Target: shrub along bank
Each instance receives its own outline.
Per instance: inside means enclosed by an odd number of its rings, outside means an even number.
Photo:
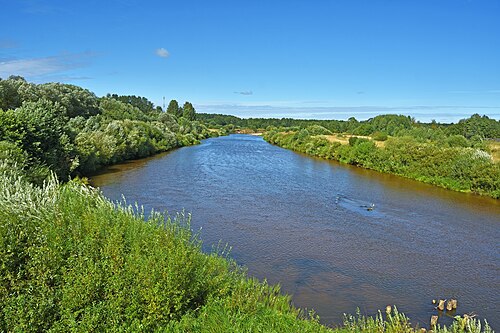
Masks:
[[[282,147],[322,158],[336,160],[341,162],[379,171],[394,174],[454,190],[465,192],[471,192],[490,196],[494,198],[500,198],[500,165],[493,162],[492,156],[483,149],[475,147],[474,143],[462,136],[452,136],[443,141],[435,141],[409,136],[391,137],[386,140],[382,146],[377,146],[373,140],[365,138],[350,137],[348,144],[329,141],[328,136],[311,134],[306,128],[297,131],[287,132],[272,130],[265,133],[264,139],[271,143]]]

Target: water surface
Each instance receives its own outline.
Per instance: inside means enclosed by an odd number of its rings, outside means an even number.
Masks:
[[[454,192],[398,177],[308,157],[268,144],[259,137],[244,135],[231,136],[205,140],[201,145],[179,149],[163,155],[111,167],[105,173],[92,178],[93,184],[100,187],[107,197],[119,201],[124,194],[128,202],[136,201],[149,209],[166,210],[173,213],[185,210],[192,213],[192,228],[199,231],[206,250],[221,241],[232,246],[231,256],[247,267],[250,275],[266,279],[271,283],[280,283],[284,291],[293,295],[294,304],[303,308],[314,308],[325,324],[340,324],[343,312],[354,313],[358,306],[363,313],[372,314],[390,304],[395,304],[415,322],[427,323],[434,311],[431,299],[457,297],[460,313],[476,312],[480,318],[487,318],[494,329],[499,327],[500,274],[500,253],[498,244],[500,225],[500,205],[498,200]],[[372,212],[366,209],[374,203]]]

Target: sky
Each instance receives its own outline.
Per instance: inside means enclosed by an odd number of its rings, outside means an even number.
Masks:
[[[255,0],[251,1],[217,0],[150,1],[146,0],[0,0],[0,79],[19,74],[34,83],[59,82],[74,84],[89,89],[100,97],[108,93],[145,96],[160,107],[165,100],[191,101],[198,112],[231,114],[242,117],[280,117],[331,119],[346,119],[352,116],[362,120],[381,114],[395,113],[413,116],[421,121],[455,122],[476,113],[500,120],[500,0]]]

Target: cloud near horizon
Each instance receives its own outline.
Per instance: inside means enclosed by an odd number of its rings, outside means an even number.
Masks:
[[[247,96],[249,95],[253,95],[253,91],[249,90],[250,91],[235,91],[234,94],[247,95]]]
[[[0,77],[8,77],[11,75],[18,75],[33,80],[42,80],[54,76],[70,78],[67,72],[79,68],[87,66],[89,58],[93,56],[93,54],[89,52],[84,53],[70,54],[37,58],[19,59],[0,61]],[[78,79],[78,77],[73,77],[73,79]]]
[[[165,48],[160,48],[155,51],[155,53],[156,55],[163,58],[167,58],[171,55],[170,54]]]

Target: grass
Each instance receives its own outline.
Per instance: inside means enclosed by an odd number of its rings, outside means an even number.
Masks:
[[[499,163],[500,161],[500,141],[497,141],[491,140],[487,142],[488,147],[491,153],[492,157],[494,163]]]

